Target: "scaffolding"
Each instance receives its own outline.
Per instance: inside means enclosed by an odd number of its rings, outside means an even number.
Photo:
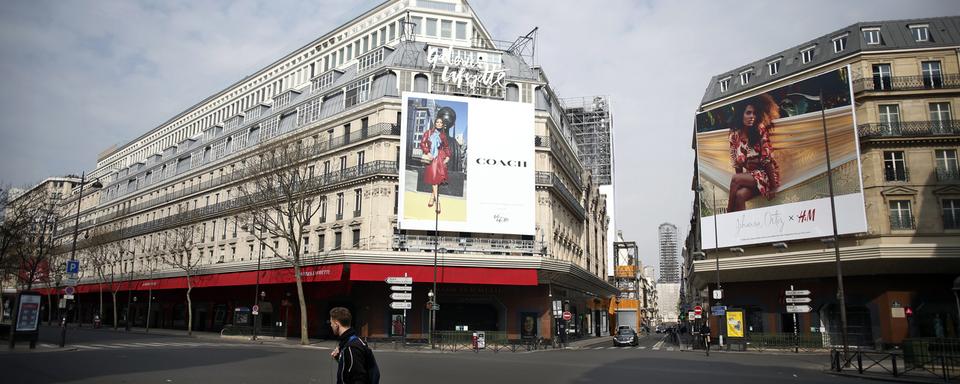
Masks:
[[[599,185],[612,185],[613,165],[612,119],[609,104],[609,96],[594,96],[566,99],[562,101],[577,143],[580,160],[584,167],[592,172],[593,181]]]

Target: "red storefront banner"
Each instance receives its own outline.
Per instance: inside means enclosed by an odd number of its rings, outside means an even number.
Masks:
[[[191,278],[194,288],[232,286],[252,285],[256,284],[257,271],[238,272],[195,276]],[[142,291],[152,289],[156,290],[171,289],[187,289],[186,277],[139,280],[131,282],[118,282],[120,292],[132,289]],[[343,272],[343,264],[308,266],[301,268],[302,281],[306,283],[315,282],[337,281],[341,279]],[[295,278],[293,268],[260,270],[260,284],[274,284],[295,283]],[[102,285],[103,291],[110,291],[110,283],[99,284],[83,284],[76,287],[78,293],[97,292]]]
[[[438,267],[436,277],[438,283],[473,284],[506,285],[534,286],[538,284],[537,270],[531,269],[487,268],[458,267]],[[432,282],[434,277],[434,267],[430,266],[396,265],[370,264],[350,264],[350,280],[357,281],[384,281],[387,277],[408,275],[413,278],[413,282]]]

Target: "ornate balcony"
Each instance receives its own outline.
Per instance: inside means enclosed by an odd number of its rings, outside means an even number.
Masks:
[[[960,135],[960,120],[942,120],[940,121],[910,121],[890,123],[870,123],[858,125],[859,137],[863,139],[894,137],[919,137]]]

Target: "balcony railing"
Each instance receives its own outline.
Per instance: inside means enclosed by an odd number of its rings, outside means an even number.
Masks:
[[[143,202],[120,209],[99,217],[81,222],[79,228],[82,230],[129,214],[161,205],[198,192],[243,179],[250,175],[240,171],[227,174],[171,192]],[[297,156],[306,159],[328,151],[337,149],[354,142],[383,135],[399,135],[399,125],[387,123],[378,123],[370,126],[366,129],[352,132],[348,135],[337,136],[311,146],[305,146]],[[73,230],[71,225],[68,232],[62,232],[70,234]],[[65,220],[74,220],[72,216]]]
[[[895,181],[904,182],[909,181],[909,169],[885,169],[884,173],[885,175],[885,181]]]
[[[535,146],[541,148],[550,148],[549,136],[541,136],[537,135],[536,137],[535,135]]]
[[[947,136],[954,135],[960,135],[960,120],[942,120],[938,121],[911,121],[891,123],[871,123],[858,125],[859,138],[905,137]]]
[[[915,228],[914,221],[912,215],[903,216],[890,214],[890,224],[892,230],[910,230]]]
[[[858,78],[853,80],[853,88],[854,92],[874,91],[894,91],[915,90],[938,89],[951,89],[960,88],[960,74],[942,74],[933,76],[898,76],[876,77]]]
[[[279,194],[269,190],[259,193],[214,204],[204,207],[186,211],[166,217],[149,221],[129,227],[112,231],[102,235],[109,239],[115,237],[124,238],[136,236],[182,225],[187,223],[214,218],[237,211],[241,211],[268,201]],[[304,180],[299,189],[304,193],[311,193],[320,189],[333,186],[365,177],[380,174],[387,174],[394,175],[398,174],[398,164],[394,161],[375,161],[323,175],[319,175]]]
[[[938,167],[936,169],[937,181],[956,181],[960,180],[960,171],[956,168],[948,169],[950,168],[944,168]]]
[[[581,220],[586,218],[586,212],[578,197],[577,199],[574,194],[570,192],[558,177],[554,174],[550,172],[538,171],[535,175],[535,183],[541,185],[545,185],[553,187],[558,193],[564,203],[569,206],[578,217]]]
[[[527,255],[542,254],[544,250],[543,244],[532,240],[461,237],[440,236],[437,243],[434,236],[416,235],[393,235],[393,249],[397,251],[426,252],[433,252],[435,243],[440,251],[446,253],[473,253],[496,254],[512,254]]]

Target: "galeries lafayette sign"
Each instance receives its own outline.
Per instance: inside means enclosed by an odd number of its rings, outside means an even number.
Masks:
[[[504,79],[507,71],[500,68],[500,63],[490,63],[485,60],[486,57],[483,52],[476,52],[457,49],[456,52],[453,46],[448,47],[429,47],[427,61],[435,71],[438,66],[442,67],[440,81],[454,84],[458,87],[465,87],[472,90],[479,86],[490,87],[497,85],[505,88]]]

